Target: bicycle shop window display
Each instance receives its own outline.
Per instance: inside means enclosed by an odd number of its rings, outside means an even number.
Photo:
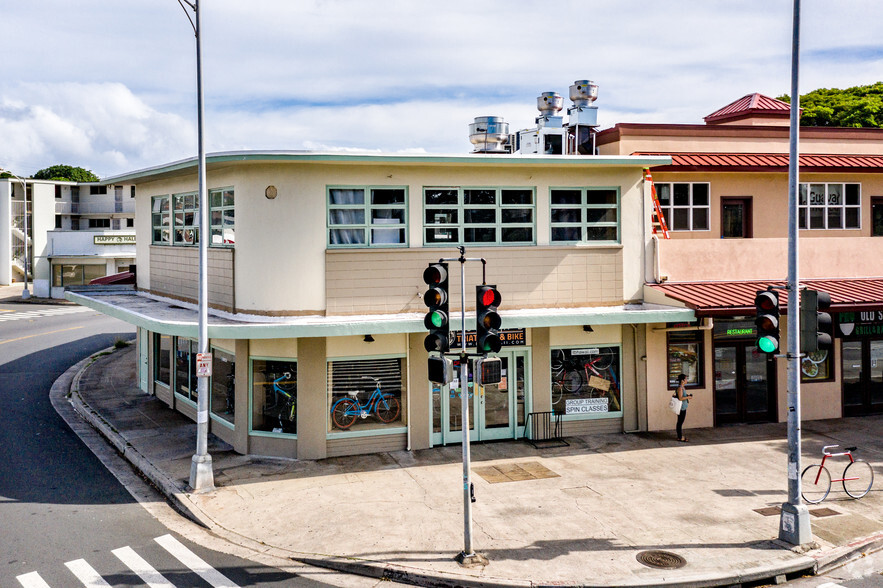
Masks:
[[[196,403],[198,395],[197,387],[196,366],[196,356],[198,349],[198,342],[182,337],[176,337],[175,348],[175,394],[184,399]]]
[[[405,368],[405,359],[397,357],[360,360],[330,360],[327,365],[328,421],[328,433],[357,432],[366,432],[401,427],[406,425],[403,389],[403,375]]]
[[[212,348],[212,366],[210,402],[212,415],[233,428],[235,412],[235,356],[219,349]]]
[[[553,411],[570,416],[593,417],[605,416],[615,413],[621,413],[620,356],[619,347],[604,347],[564,348],[551,350],[551,390]]]
[[[155,360],[154,371],[154,381],[168,388],[171,388],[171,362],[172,336],[158,333],[154,333],[154,356]]]
[[[297,362],[293,360],[251,359],[252,400],[251,431],[292,435],[297,434]]]

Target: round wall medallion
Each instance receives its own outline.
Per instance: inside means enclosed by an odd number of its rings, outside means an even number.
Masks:
[[[267,187],[265,191],[265,195],[267,199],[275,199],[277,195],[277,190],[275,186],[271,185]]]

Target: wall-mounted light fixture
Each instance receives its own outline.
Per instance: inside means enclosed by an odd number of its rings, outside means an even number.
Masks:
[[[594,332],[592,327],[589,325],[583,325],[583,331],[586,332],[590,333]]]
[[[371,334],[366,334],[364,337],[363,341],[369,343],[374,342],[375,340]]]

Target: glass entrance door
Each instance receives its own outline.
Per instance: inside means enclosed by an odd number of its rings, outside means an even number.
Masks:
[[[502,381],[496,385],[475,386],[473,381],[474,363],[470,363],[468,390],[470,406],[469,423],[470,441],[515,438],[522,433],[526,411],[527,386],[529,381],[528,366],[528,354],[526,350],[500,352],[497,356],[502,360]],[[455,361],[455,383],[449,386],[433,385],[433,444],[461,443],[463,438],[462,398],[459,383],[459,362]]]
[[[715,386],[714,390],[715,424],[758,422],[774,422],[776,417],[775,412],[775,395],[770,382],[774,380],[772,373],[771,361],[750,342],[735,342],[716,345],[714,352]]]
[[[862,341],[843,341],[842,348],[843,416],[854,416],[883,413],[883,341],[877,340],[864,340]]]

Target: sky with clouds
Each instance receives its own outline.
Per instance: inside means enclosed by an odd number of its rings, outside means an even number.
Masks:
[[[476,116],[503,116],[513,130],[533,126],[538,94],[554,90],[565,96],[574,80],[589,79],[599,84],[599,122],[603,128],[619,122],[702,123],[702,117],[752,91],[774,96],[790,92],[792,0],[562,0],[557,3],[510,0],[201,0],[206,150],[366,150],[390,152],[469,153],[468,126]],[[44,0],[0,3],[0,166],[23,176],[57,163],[87,167],[103,178],[196,155],[195,38],[178,0]],[[878,0],[802,0],[800,92],[823,87],[843,88],[883,81],[883,3]]]

